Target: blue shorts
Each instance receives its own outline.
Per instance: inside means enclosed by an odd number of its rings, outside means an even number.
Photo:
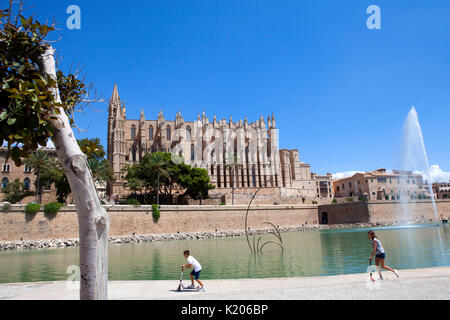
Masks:
[[[378,253],[380,254],[376,254],[376,258],[385,259],[385,253]]]
[[[193,270],[190,274],[193,275],[194,279],[197,280],[199,279],[201,270],[200,270],[197,272]]]

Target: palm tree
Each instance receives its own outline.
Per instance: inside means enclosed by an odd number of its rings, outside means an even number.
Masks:
[[[46,152],[42,150],[38,150],[31,154],[25,161],[26,164],[30,166],[33,170],[36,176],[36,202],[41,203],[42,199],[42,187],[40,181],[41,173],[47,170],[51,170],[52,164],[53,163]]]
[[[157,180],[157,204],[159,207],[159,198],[160,180],[160,176],[169,177],[169,172],[167,169],[169,162],[165,158],[163,153],[155,153],[151,155],[150,162],[149,161],[150,166],[148,169],[154,174],[156,174]]]

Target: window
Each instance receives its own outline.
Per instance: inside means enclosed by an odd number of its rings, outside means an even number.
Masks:
[[[24,179],[24,190],[30,190],[31,185],[31,181],[28,177]]]
[[[416,184],[416,180],[412,180],[412,183],[415,184]]]
[[[171,140],[171,130],[170,126],[167,126],[166,129],[166,138],[167,140]]]
[[[194,161],[195,159],[195,148],[193,144],[191,146],[191,161]]]
[[[30,173],[32,169],[29,165],[25,165],[24,170],[25,173]]]
[[[338,185],[337,187],[337,191],[340,191],[340,187]]]
[[[2,186],[2,188],[6,188],[9,182],[8,178],[6,177],[5,176],[2,180],[1,188]]]
[[[187,125],[186,132],[186,139],[187,141],[191,141],[192,140],[191,135],[192,131],[191,133],[191,128],[188,126]]]
[[[150,125],[149,128],[149,140],[153,140],[153,126]]]
[[[5,172],[10,172],[10,164],[3,164],[2,171]]]
[[[136,136],[136,127],[137,126],[133,125],[131,127],[131,139],[134,140]]]

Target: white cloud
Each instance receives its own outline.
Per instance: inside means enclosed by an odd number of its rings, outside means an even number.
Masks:
[[[346,178],[352,176],[357,173],[362,173],[365,171],[347,171],[343,172],[340,172],[333,174],[332,175],[335,180]]]
[[[450,180],[450,172],[447,172],[441,169],[439,165],[431,165],[429,169],[429,173],[431,182],[446,182]],[[424,177],[425,180],[426,178],[424,171],[415,171],[418,173],[422,174]]]

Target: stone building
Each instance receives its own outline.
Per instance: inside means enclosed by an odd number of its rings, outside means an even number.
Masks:
[[[36,177],[32,170],[28,165],[16,166],[14,162],[8,155],[8,149],[5,147],[0,147],[0,164],[1,168],[0,177],[1,182],[0,197],[0,201],[3,201],[4,195],[1,189],[5,188],[10,183],[17,179],[21,182],[26,190],[35,191],[35,187]],[[56,201],[56,196],[54,188],[51,186],[43,186],[42,203],[46,203]],[[42,148],[50,157],[55,158],[57,157],[56,150],[52,148]],[[24,199],[22,202],[27,203],[36,199],[32,196]]]
[[[333,186],[335,197],[355,197],[357,198],[362,196],[366,197],[370,200],[398,199],[400,197],[406,197],[406,199],[416,198],[422,195],[430,195],[423,181],[422,175],[413,173],[410,171],[393,170],[391,174],[384,169],[379,169],[374,171],[362,173],[357,173],[350,177],[334,181]]]
[[[141,109],[140,119],[127,119],[125,102],[121,102],[116,84],[109,103],[107,156],[112,166],[117,180],[107,186],[108,195],[126,196],[130,191],[126,190],[123,169],[128,164],[138,163],[145,154],[159,151],[172,153],[174,162],[182,158],[186,164],[208,170],[211,181],[217,188],[212,192],[216,195],[228,195],[232,187],[238,194],[249,194],[261,186],[264,190],[260,193],[276,196],[297,198],[303,196],[313,198],[317,196],[314,182],[311,177],[310,165],[300,161],[299,150],[279,150],[278,135],[275,118],[273,114],[265,120],[262,116],[258,121],[250,122],[246,119],[233,122],[231,115],[229,120],[213,117],[212,121],[206,117],[205,113],[199,114],[196,121],[186,121],[178,111],[174,120],[167,120],[160,110],[156,119],[148,120]]]
[[[447,182],[435,183],[432,184],[433,193],[435,198],[438,199],[450,199],[450,181]]]
[[[312,178],[315,182],[316,192],[318,198],[334,199],[333,182],[333,178],[331,173],[327,173],[326,175],[319,175],[315,173],[312,173]]]

